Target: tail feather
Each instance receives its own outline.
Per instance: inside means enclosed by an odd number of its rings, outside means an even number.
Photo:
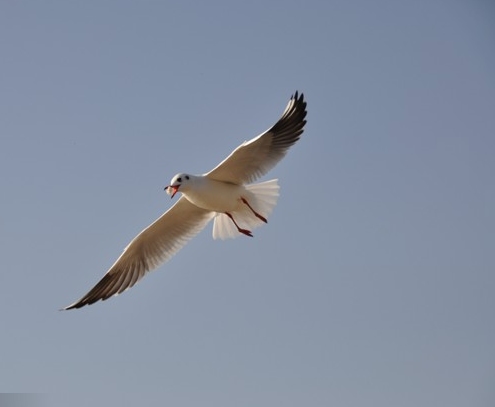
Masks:
[[[253,209],[262,216],[266,218],[270,215],[277,202],[280,187],[279,187],[277,178],[272,180],[246,186],[247,193],[245,197]],[[232,221],[227,215],[218,213],[214,219],[213,232],[213,238],[227,239],[237,237],[241,235]],[[264,224],[264,222],[254,215],[247,205],[240,202],[239,207],[231,214],[241,228],[252,230]]]

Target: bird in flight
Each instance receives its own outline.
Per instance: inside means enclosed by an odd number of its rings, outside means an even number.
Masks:
[[[159,218],[135,237],[98,283],[82,298],[64,308],[66,310],[82,307],[121,293],[130,288],[140,280],[149,272],[168,260],[213,219],[213,238],[227,239],[243,235],[253,237],[252,229],[264,224],[275,205],[279,194],[279,187],[276,179],[254,184],[252,183],[273,168],[286,154],[288,150],[301,136],[306,120],[306,104],[302,93],[295,92],[279,120],[270,128],[258,136],[243,143],[216,167],[207,173],[200,175],[181,173],[175,175],[165,189],[172,198],[179,192],[182,194],[175,204]]]

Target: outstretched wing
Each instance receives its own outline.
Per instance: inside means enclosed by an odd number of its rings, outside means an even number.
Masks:
[[[306,122],[305,117],[307,113],[303,93],[299,97],[297,92],[291,98],[283,114],[276,124],[260,135],[250,140],[245,142],[238,147],[223,161],[216,167],[205,175],[209,178],[221,181],[237,184],[242,184],[251,183],[266,173],[278,163],[285,155],[290,147],[298,140],[303,132],[303,128]]]
[[[182,196],[170,209],[133,239],[120,256],[103,277],[88,293],[79,300],[64,308],[65,310],[82,307],[101,300],[105,300],[130,288],[146,275],[150,271],[167,261],[193,237],[202,230],[215,214],[197,207]]]

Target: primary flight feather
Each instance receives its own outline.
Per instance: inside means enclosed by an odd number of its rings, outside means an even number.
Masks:
[[[174,176],[166,190],[173,198],[178,191],[182,194],[176,203],[159,218],[135,237],[99,282],[82,298],[63,309],[79,308],[121,293],[134,285],[149,272],[168,260],[214,218],[213,237],[223,239],[236,237],[241,235],[252,236],[251,230],[267,222],[267,218],[277,201],[279,188],[276,179],[255,184],[250,184],[272,169],[284,157],[288,150],[301,136],[306,120],[306,103],[303,95],[296,92],[291,98],[280,119],[269,129],[258,136],[241,144],[224,160],[210,172],[200,175],[181,173]]]

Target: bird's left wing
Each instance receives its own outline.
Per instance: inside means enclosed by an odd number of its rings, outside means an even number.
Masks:
[[[237,184],[242,184],[251,183],[266,173],[272,168],[284,157],[288,150],[295,142],[299,140],[306,122],[305,118],[307,113],[303,94],[294,93],[280,119],[269,129],[258,136],[250,140],[245,142],[238,147],[223,161],[216,167],[205,175],[209,178],[221,181]]]
[[[103,277],[88,293],[79,300],[64,308],[64,310],[79,308],[121,293],[134,285],[149,272],[168,260],[192,238],[204,228],[215,214],[197,207],[189,202],[183,195],[170,209],[133,239],[120,256]]]

